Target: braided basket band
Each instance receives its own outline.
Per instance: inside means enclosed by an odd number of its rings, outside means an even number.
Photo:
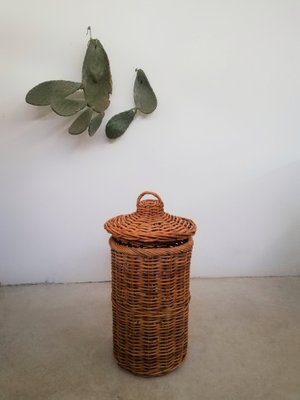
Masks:
[[[189,304],[191,297],[190,295],[185,299],[185,303],[179,306],[169,307],[165,309],[153,310],[152,311],[142,309],[139,307],[133,308],[135,307],[128,307],[125,305],[117,302],[114,297],[111,298],[113,307],[118,308],[118,311],[128,315],[133,314],[136,319],[140,318],[151,319],[168,318],[176,317],[176,315],[181,314],[188,311]]]
[[[193,246],[193,240],[191,237],[184,243],[178,246],[173,247],[151,248],[153,247],[148,248],[136,247],[130,247],[117,242],[112,236],[109,240],[109,243],[112,250],[128,255],[133,256],[155,257],[169,255],[176,255],[181,253],[185,253],[191,250]]]

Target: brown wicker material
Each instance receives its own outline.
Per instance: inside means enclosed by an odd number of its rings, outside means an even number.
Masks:
[[[196,229],[196,225],[190,220],[185,218],[174,216],[164,212],[164,205],[161,199],[156,193],[150,192],[144,192],[137,198],[137,211],[131,214],[125,215],[120,215],[107,221],[104,228],[115,237],[123,240],[134,241],[138,241],[146,243],[157,242],[169,242],[174,240],[187,239],[195,233]],[[145,200],[141,201],[142,197],[147,194],[150,194],[156,197],[158,200]]]
[[[191,235],[197,228],[192,221],[178,217],[174,217],[164,213],[161,199],[155,194],[158,200],[140,200],[144,193],[138,199],[137,212],[129,216],[135,215],[134,223],[128,223],[133,217],[124,216],[116,217],[105,224],[106,229],[113,234],[109,242],[111,247],[112,261],[113,336],[114,354],[119,365],[135,374],[149,376],[158,376],[170,372],[180,365],[186,355],[188,340],[188,310],[190,298],[189,284],[190,270],[190,264],[193,242]],[[152,236],[152,242],[146,241],[147,224],[148,220],[148,235]],[[175,234],[169,229],[172,222],[177,229]],[[118,226],[118,233],[116,238],[114,231],[109,228]],[[164,215],[166,215],[167,227],[164,230]],[[183,228],[184,224],[190,234],[186,234]],[[126,230],[126,226],[130,226],[130,235]],[[125,223],[125,227],[120,224],[121,218]],[[151,230],[156,224],[157,228],[155,232]],[[111,221],[119,220],[118,225]],[[141,236],[139,236],[139,225],[141,230]],[[133,225],[137,226],[134,232]],[[131,242],[129,236],[134,238]]]

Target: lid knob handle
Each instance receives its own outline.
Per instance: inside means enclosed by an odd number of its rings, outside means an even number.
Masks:
[[[163,208],[164,204],[161,198],[157,193],[149,191],[145,191],[143,192],[138,196],[137,201],[137,206],[138,206],[142,198],[146,195],[151,195],[157,198],[157,199],[162,206]]]
[[[148,214],[150,215],[159,214],[163,213],[164,205],[164,204],[162,200],[159,195],[154,192],[148,191],[144,191],[138,196],[137,201],[137,212],[145,215]],[[157,200],[149,200],[141,201],[142,199],[145,195],[150,195],[154,196]]]

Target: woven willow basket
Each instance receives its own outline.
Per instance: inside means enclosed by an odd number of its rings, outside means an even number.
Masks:
[[[137,211],[128,215],[121,215],[106,222],[105,229],[112,234],[110,241],[112,260],[112,297],[113,319],[113,337],[114,355],[119,365],[135,374],[147,376],[158,376],[170,372],[179,366],[185,357],[187,351],[188,337],[188,312],[190,297],[189,285],[190,275],[190,262],[193,243],[192,236],[196,230],[196,226],[191,220],[173,216],[164,212],[162,199],[154,192],[144,192],[137,198]],[[156,200],[141,200],[146,193],[156,196]]]

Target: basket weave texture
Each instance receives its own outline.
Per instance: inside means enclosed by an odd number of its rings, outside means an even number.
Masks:
[[[112,234],[114,238],[124,241],[150,243],[157,242],[161,243],[187,239],[196,233],[196,225],[190,220],[185,218],[174,216],[164,212],[164,205],[159,195],[153,192],[144,192],[137,198],[137,208],[136,212],[126,215],[120,215],[109,220],[105,225],[105,229]],[[146,200],[141,200],[145,194],[150,194],[158,198],[155,200],[148,199]]]
[[[113,344],[115,357],[119,365],[135,374],[147,376],[157,376],[165,374],[177,368],[182,362],[186,355],[188,342],[188,312],[190,297],[189,285],[190,275],[190,265],[193,243],[191,236],[196,232],[196,226],[192,221],[184,218],[176,217],[164,213],[163,204],[159,196],[152,192],[142,192],[137,201],[137,211],[133,214],[119,216],[108,221],[105,225],[106,230],[112,234],[110,241],[112,260],[112,297],[113,319]],[[141,200],[145,194],[153,194],[158,200]]]

